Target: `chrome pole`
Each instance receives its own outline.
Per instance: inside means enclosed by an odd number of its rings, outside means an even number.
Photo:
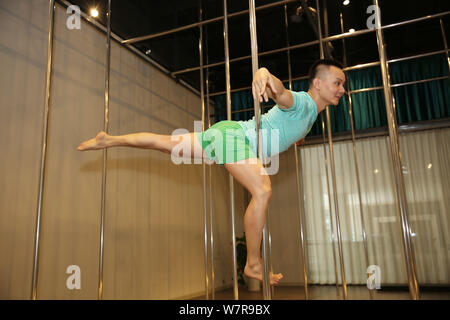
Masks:
[[[346,52],[345,39],[342,39],[343,51],[343,58],[344,70],[347,66],[347,61]],[[343,18],[342,12],[340,12],[340,23],[341,33],[344,33]],[[347,85],[348,83],[348,78],[347,80]]]
[[[362,227],[363,242],[365,254],[366,271],[370,264],[369,261],[367,241],[364,216],[362,200],[361,193],[359,170],[358,160],[356,148],[356,140],[355,136],[353,116],[352,107],[352,99],[350,94],[348,94],[349,104],[349,113],[351,125],[352,135],[353,150],[355,165],[357,183],[360,212],[360,215]],[[370,297],[370,299],[373,299],[373,290],[368,288]],[[349,85],[347,81],[347,90],[349,90]]]
[[[228,34],[228,29],[227,6],[227,0],[223,0],[224,8],[224,18],[223,22],[224,32],[225,61],[226,87],[227,118],[228,120],[232,120],[231,115],[231,104],[230,81],[230,70],[229,57]],[[236,250],[235,224],[234,191],[234,182],[233,178],[231,174],[229,174],[229,182],[231,201],[232,244],[233,260],[233,277],[234,299],[238,301],[238,290],[237,273]]]
[[[207,300],[209,300],[209,280],[208,257],[208,241],[207,210],[207,202],[206,189],[206,165],[204,159],[202,162],[202,176],[203,192],[204,226],[204,251],[205,273],[205,295]],[[199,50],[200,77],[200,86],[202,118],[202,132],[205,131],[205,110],[204,91],[203,56],[203,29],[201,24],[199,24],[199,42],[198,46]],[[202,6],[201,0],[199,0],[199,21],[201,22],[203,17]]]
[[[305,293],[305,299],[309,300],[308,275],[307,265],[308,261],[308,256],[307,247],[304,243],[307,241],[305,224],[305,216],[304,197],[304,193],[303,180],[300,178],[299,167],[302,167],[302,163],[301,156],[299,156],[300,149],[295,144],[295,149],[296,173],[296,177],[297,191],[299,206],[299,215],[298,215],[300,230],[300,240],[302,248],[303,266],[304,287]]]
[[[344,265],[342,247],[342,240],[340,226],[339,212],[337,200],[337,190],[335,174],[334,157],[331,134],[331,124],[330,120],[329,109],[327,105],[326,112],[327,124],[329,145],[330,155],[330,164],[332,176],[331,175],[333,189],[334,203],[335,214],[336,224],[336,231],[338,243],[338,247],[340,266],[341,276],[343,288],[343,297],[346,301],[348,297],[347,294],[347,282],[346,284]]]
[[[41,158],[38,196],[37,215],[35,232],[34,253],[31,298],[33,300],[37,300],[38,278],[39,263],[40,243],[41,224],[43,199],[44,186],[47,152],[47,137],[48,133],[49,111],[51,98],[52,78],[52,70],[54,31],[55,0],[49,0],[49,9],[47,53],[46,84],[44,114],[44,123],[43,128]]]
[[[347,71],[346,80],[346,89],[349,101],[349,114],[351,126],[351,131],[353,148],[353,152],[355,164],[356,175],[356,179],[358,191],[359,206],[360,210],[360,215],[362,226],[363,242],[365,254],[365,258],[366,266],[365,271],[369,266],[369,257],[368,253],[366,232],[364,218],[363,207],[362,202],[360,181],[358,161],[357,153],[356,148],[356,143],[354,125],[352,107],[352,101],[351,94],[349,94],[350,89],[349,84],[349,74]],[[344,67],[347,67],[346,48],[345,43],[345,39],[342,39],[343,47],[343,51]],[[341,11],[340,16],[341,33],[344,33],[343,18],[342,12]],[[373,290],[368,288],[371,301],[373,298]]]
[[[272,246],[270,224],[268,221],[265,225],[267,227],[266,231],[268,236],[267,237],[267,261],[268,268],[270,273],[273,273],[273,269],[271,257],[272,255],[272,250],[271,252]],[[265,109],[264,102],[261,106],[261,114],[265,114]],[[270,286],[271,297],[273,297],[274,293],[274,286]],[[266,216],[267,218],[267,222],[270,215],[270,210],[268,207]]]
[[[327,106],[326,109],[328,136],[330,155],[330,163],[332,174],[332,181],[334,201],[336,223],[339,255],[341,276],[343,287],[343,296],[344,300],[347,300],[347,286],[345,277],[344,262],[343,260],[342,243],[340,225],[337,191],[334,160],[333,145],[331,128],[331,124],[329,112],[329,106]],[[321,57],[323,60],[324,56],[323,43],[321,30],[319,1],[316,0],[317,13],[318,21],[318,29],[320,48]]]
[[[270,228],[270,224],[268,220],[270,216],[270,210],[268,207],[267,212],[267,218],[266,222],[267,230],[267,256],[269,274],[273,274],[273,270],[272,259],[271,260],[272,254],[272,241]],[[273,297],[275,293],[274,292],[274,286],[269,286],[270,290],[270,297]]]
[[[327,105],[326,112],[327,124],[329,145],[330,155],[330,164],[332,175],[332,181],[335,211],[336,227],[340,264],[341,276],[343,287],[343,296],[346,301],[347,299],[347,286],[345,276],[344,263],[343,259],[342,244],[340,225],[339,212],[337,194],[337,190],[335,172],[333,145],[331,134],[332,134],[331,129],[331,124],[329,112],[329,108]]]
[[[209,189],[209,197],[210,201],[209,202],[210,208],[209,212],[210,230],[210,248],[211,256],[210,254],[211,274],[211,282],[212,300],[215,300],[215,283],[214,260],[214,237],[213,218],[213,214],[214,202],[212,188],[212,166],[210,165],[208,166],[209,172],[209,177],[208,181]],[[209,92],[209,70],[210,69],[206,68],[206,107],[208,123],[208,128],[212,127],[211,126],[210,107],[209,100],[210,99]],[[206,40],[205,50],[206,60],[206,64],[208,64],[208,48]],[[206,35],[206,39],[208,38],[207,31],[207,27],[205,31]]]
[[[325,169],[327,184],[328,203],[329,207],[329,214],[331,234],[331,240],[333,256],[334,268],[335,272],[336,286],[336,292],[339,297],[339,283],[336,259],[335,246],[334,241],[335,237],[333,220],[332,215],[332,208],[331,197],[329,177],[328,164],[328,160],[326,146],[326,138],[325,123],[323,113],[321,113],[322,136],[323,142],[324,155]]]
[[[102,185],[101,212],[101,223],[100,227],[101,231],[100,238],[100,252],[99,275],[98,298],[100,301],[103,297],[103,271],[104,249],[104,236],[105,214],[106,190],[107,156],[107,147],[103,151]],[[109,105],[110,75],[110,67],[111,39],[111,0],[108,0],[107,19],[107,23],[106,62],[105,89],[105,98],[104,121],[104,130],[108,135],[109,127]]]
[[[271,294],[269,278],[269,274],[270,268],[268,258],[268,218],[266,212],[266,221],[263,232],[263,244],[262,249],[264,266],[263,267],[263,294],[265,300],[271,300]],[[251,48],[252,58],[252,74],[254,75],[258,69],[258,52],[257,43],[256,24],[256,20],[255,5],[254,0],[249,0],[249,9]],[[257,153],[261,162],[264,163],[263,153],[262,148],[262,144],[260,132],[260,121],[261,111],[260,106],[259,99],[254,99],[255,120],[256,124],[257,148]]]
[[[299,236],[298,236],[302,250],[301,254],[303,259],[303,269],[304,285],[305,297],[307,301],[309,299],[308,290],[308,281],[306,265],[307,264],[306,255],[305,236],[304,238],[305,231],[304,222],[303,224],[304,219],[303,215],[305,211],[304,208],[303,197],[302,195],[304,194],[300,176],[299,167],[299,148],[295,142],[294,147],[295,164],[296,172],[297,200],[298,200],[298,218],[300,230],[299,231]],[[290,50],[287,50],[288,68],[288,72],[289,90],[293,91],[292,90],[292,80],[291,59]],[[286,44],[288,48],[290,45],[288,27],[287,5],[284,5],[285,30],[286,36]]]
[[[211,272],[211,282],[212,300],[216,299],[215,298],[215,286],[214,251],[214,235],[213,220],[214,200],[212,190],[212,168],[209,164],[209,182],[208,180],[209,188],[209,196],[210,200],[209,202],[210,208],[209,212],[210,216],[210,248],[211,256],[210,254]],[[207,101],[207,107],[208,119],[210,120],[209,109],[209,101]],[[208,123],[208,129],[211,125],[209,120]],[[207,100],[209,100],[208,94],[207,95]],[[208,85],[208,79],[207,81],[207,87]],[[208,92],[208,88],[207,91]]]
[[[405,261],[410,293],[413,300],[419,299],[419,292],[414,255],[410,231],[410,227],[407,216],[407,206],[405,188],[402,172],[402,166],[400,150],[398,138],[397,126],[395,110],[395,101],[392,93],[390,81],[389,67],[387,62],[386,51],[384,43],[383,33],[381,28],[377,27],[376,32],[378,48],[380,58],[384,92],[389,132],[390,145],[396,184],[396,192],[398,203],[398,207],[401,225],[402,244]],[[377,26],[381,26],[381,18],[379,12],[375,16]],[[379,8],[377,0],[373,0],[374,5]]]

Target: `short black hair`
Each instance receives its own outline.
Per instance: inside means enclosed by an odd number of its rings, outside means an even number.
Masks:
[[[308,73],[309,79],[309,85],[311,85],[313,81],[317,76],[318,71],[318,67],[321,65],[330,66],[334,66],[343,69],[343,65],[339,62],[335,60],[331,59],[318,59],[320,60],[316,60],[310,68]]]

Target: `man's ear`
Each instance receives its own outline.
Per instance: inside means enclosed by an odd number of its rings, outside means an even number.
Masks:
[[[320,82],[321,82],[320,78],[317,78],[313,79],[313,87],[318,90],[320,89]]]

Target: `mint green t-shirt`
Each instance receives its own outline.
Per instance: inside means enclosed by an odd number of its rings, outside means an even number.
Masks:
[[[307,92],[297,92],[291,91],[293,96],[293,106],[288,109],[281,109],[276,105],[266,113],[261,116],[260,136],[262,137],[263,151],[263,157],[270,157],[287,150],[292,144],[300,140],[307,135],[314,123],[317,117],[317,107],[315,102]],[[253,150],[256,155],[256,135],[255,122],[254,117],[250,120],[246,121],[236,121],[243,128]]]

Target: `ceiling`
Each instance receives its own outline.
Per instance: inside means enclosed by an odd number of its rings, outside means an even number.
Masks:
[[[203,10],[203,20],[223,16],[223,0],[112,0],[111,30],[123,39],[127,39],[169,30],[198,22],[200,2]],[[256,11],[258,43],[258,51],[262,52],[287,47],[287,36],[291,45],[299,44],[316,40],[316,36],[305,14],[296,15],[301,1],[296,1],[286,5],[288,20],[288,29],[286,34],[284,5]],[[199,66],[199,26],[198,27],[133,44],[137,48],[148,55],[171,72]],[[421,53],[444,49],[442,34],[438,18],[432,20],[384,30],[388,59],[408,56]],[[366,22],[370,15],[367,11],[367,7],[372,4],[372,0],[351,0],[345,7],[342,0],[320,0],[320,5],[323,34],[334,35],[341,33],[340,12],[343,18],[344,31],[367,29]],[[450,0],[379,0],[383,25],[390,24],[450,10]],[[379,59],[375,34],[370,33],[345,39],[347,65],[373,62]],[[230,59],[251,55],[248,14],[228,18]],[[204,64],[224,61],[223,23],[220,21],[203,26],[204,48]],[[310,64],[319,57],[319,46],[315,45],[291,51],[292,77],[306,76]],[[251,86],[251,58],[230,64],[231,89]],[[287,52],[281,52],[259,57],[259,65],[267,67],[274,75],[283,80],[288,79]],[[209,68],[210,93],[225,91],[225,65]],[[82,11],[88,13],[91,7],[97,7],[100,14],[97,19],[104,25],[107,0],[70,0],[71,4],[79,5]],[[247,0],[227,0],[228,14],[249,9]],[[199,70],[178,75],[193,87],[199,89]],[[332,41],[332,56],[343,63],[343,40]],[[443,17],[447,41],[450,46],[450,16]],[[256,7],[279,1],[255,0]],[[315,8],[316,0],[307,0],[308,5]],[[328,17],[327,24],[323,23],[325,10]]]

